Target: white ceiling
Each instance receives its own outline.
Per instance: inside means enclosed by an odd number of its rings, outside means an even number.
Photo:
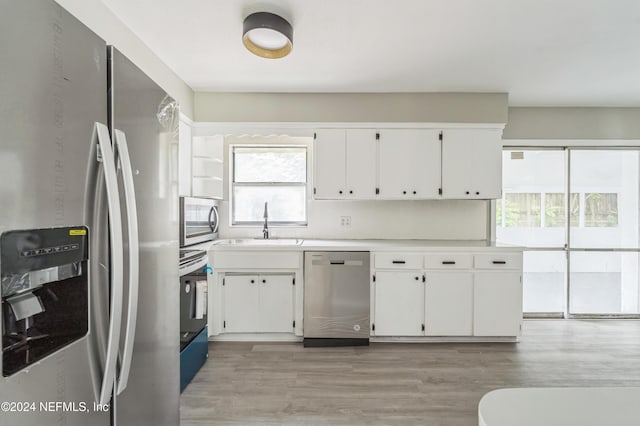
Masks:
[[[640,0],[291,0],[274,1],[222,0],[103,0],[105,4],[195,91],[263,92],[509,92],[510,105],[601,106],[640,106]],[[263,59],[250,54],[242,45],[242,22],[245,16],[256,11],[276,12],[288,19],[294,27],[294,49],[288,57],[278,60]]]

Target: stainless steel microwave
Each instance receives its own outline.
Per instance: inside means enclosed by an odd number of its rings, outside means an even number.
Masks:
[[[211,199],[187,197],[180,197],[180,246],[183,247],[207,241],[218,239],[219,216],[218,209],[218,201]]]

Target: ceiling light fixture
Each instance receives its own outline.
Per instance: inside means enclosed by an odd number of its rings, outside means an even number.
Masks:
[[[243,24],[243,43],[248,50],[258,56],[266,58],[275,59],[284,57],[291,52],[293,44],[293,29],[290,23],[279,15],[266,12],[257,12],[246,17]]]

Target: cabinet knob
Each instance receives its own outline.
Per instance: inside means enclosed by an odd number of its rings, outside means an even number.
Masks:
[[[466,195],[469,195],[471,193],[468,191],[466,191]]]
[[[349,193],[352,194],[353,194],[353,190],[350,190]]]
[[[414,196],[416,194],[418,193],[415,191],[413,191]]]
[[[417,276],[416,275],[415,280],[419,280],[419,277]]]
[[[263,278],[262,283],[266,283],[266,280],[264,279]]]
[[[252,279],[250,282],[253,284],[255,281]]]
[[[406,194],[407,192],[408,191],[403,191],[403,194]]]
[[[480,191],[479,193],[477,190],[476,195],[480,195]]]
[[[338,191],[340,195],[341,194],[344,192],[341,190]]]

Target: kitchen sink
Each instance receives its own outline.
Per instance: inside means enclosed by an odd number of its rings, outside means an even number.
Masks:
[[[216,245],[230,245],[253,246],[294,246],[301,245],[303,241],[302,239],[270,238],[268,239],[235,239],[221,240],[216,242]]]

